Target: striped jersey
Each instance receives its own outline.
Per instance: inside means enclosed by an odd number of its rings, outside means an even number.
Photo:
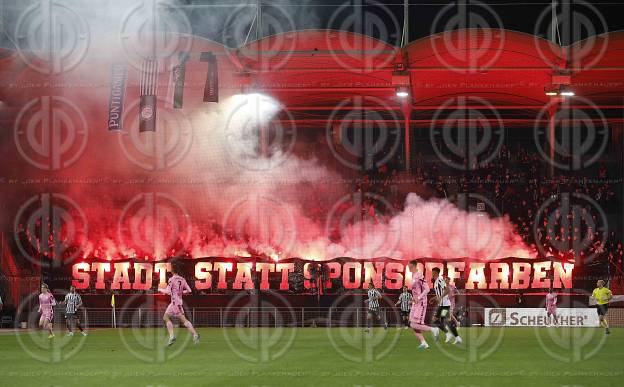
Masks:
[[[379,307],[379,299],[381,298],[381,294],[379,290],[374,288],[368,290],[368,305],[369,309],[378,309]]]
[[[76,313],[79,307],[82,303],[82,301],[80,295],[76,293],[67,293],[64,301],[66,305],[66,313],[71,314],[72,314]]]
[[[442,276],[438,276],[434,284],[434,290],[435,292],[437,297],[442,299],[439,305],[442,306],[451,306],[451,303],[449,299],[448,295],[442,296],[446,288],[446,283]]]
[[[410,311],[413,297],[411,293],[407,292],[402,292],[399,297],[401,311],[406,311],[404,312]]]

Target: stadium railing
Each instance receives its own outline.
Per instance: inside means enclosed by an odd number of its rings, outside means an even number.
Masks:
[[[312,308],[308,307],[290,308],[283,308],[250,307],[246,308],[186,308],[186,316],[198,327],[352,327],[364,327],[366,323],[367,308],[363,307],[341,308]],[[165,309],[139,308],[116,309],[108,308],[82,308],[79,312],[79,317],[84,325],[90,327],[159,327],[163,325],[162,317]],[[465,308],[460,320],[463,326],[483,325],[484,307]],[[375,326],[387,321],[390,326],[399,326],[401,322],[399,309],[383,308],[380,311],[381,321],[376,321]],[[624,327],[624,308],[610,308],[609,313],[609,319],[611,327]],[[55,308],[54,319],[54,325],[64,325],[64,308]],[[15,325],[19,324],[23,319],[15,318]],[[429,311],[428,316],[433,316],[433,311]],[[29,321],[33,326],[36,321]]]

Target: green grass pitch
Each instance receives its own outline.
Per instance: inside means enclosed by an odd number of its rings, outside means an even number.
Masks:
[[[225,328],[200,328],[201,343],[194,346],[186,330],[177,328],[178,340],[173,346],[165,349],[166,329],[127,329],[107,329],[90,331],[88,337],[67,337],[59,330],[51,341],[43,332],[0,333],[0,386],[232,386],[402,386],[425,385],[462,386],[624,386],[624,329],[614,329],[608,338],[599,328],[462,328],[464,344],[460,346],[434,342],[430,335],[426,335],[431,348],[422,352],[417,349],[417,342],[411,331],[393,328],[387,330],[376,328],[369,335],[356,328]]]

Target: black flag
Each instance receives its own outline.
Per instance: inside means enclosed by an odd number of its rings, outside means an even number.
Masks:
[[[204,102],[218,102],[218,72],[216,56],[210,52],[202,52],[200,57],[200,61],[204,62],[208,62],[207,76],[205,84],[204,94],[203,99]]]
[[[140,132],[156,130],[156,92],[158,68],[157,61],[153,60],[143,61],[140,83],[140,106],[139,115],[140,123],[139,130]]]
[[[173,67],[172,72],[172,77],[174,86],[173,105],[174,108],[182,108],[183,104],[183,98],[185,79],[185,68],[188,57],[188,53],[180,53],[179,58],[179,63]]]

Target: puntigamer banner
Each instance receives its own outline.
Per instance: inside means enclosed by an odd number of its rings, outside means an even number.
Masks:
[[[190,286],[199,291],[221,292],[259,289],[294,293],[319,292],[326,294],[339,293],[345,290],[366,288],[371,280],[377,288],[388,290],[399,290],[404,284],[410,285],[412,275],[407,266],[408,261],[388,259],[359,260],[347,258],[339,258],[321,262],[294,258],[277,261],[249,258],[204,258],[200,259],[177,259],[179,265]],[[461,288],[469,291],[474,290],[537,291],[549,288],[572,288],[573,263],[548,260],[508,258],[497,260],[480,261],[469,259],[446,260],[440,259],[419,259],[418,268],[431,284],[432,268],[438,267]],[[92,260],[74,263],[71,267],[72,284],[82,291],[154,291],[159,287],[165,287],[171,271],[171,261],[146,262],[137,260],[105,261]],[[51,278],[62,273],[48,272]]]

